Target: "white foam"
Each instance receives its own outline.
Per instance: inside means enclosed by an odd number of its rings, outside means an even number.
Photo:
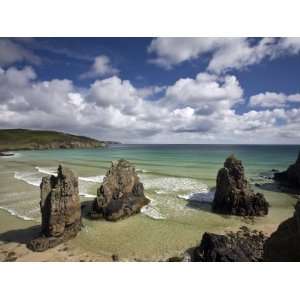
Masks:
[[[44,168],[36,166],[35,169],[39,172],[43,174],[52,175],[56,176],[57,174],[57,170],[54,168]]]
[[[136,169],[137,172],[142,173],[147,173],[150,172],[144,169]]]
[[[167,194],[167,191],[160,190],[156,190],[155,193],[158,194]]]
[[[141,213],[142,213],[151,218],[157,220],[161,219],[165,219],[165,217],[155,208],[150,204],[145,206],[141,209]]]
[[[40,186],[41,181],[41,177],[40,175],[39,177],[37,173],[29,172],[15,172],[14,174],[14,178],[25,182],[28,184],[38,187]]]
[[[189,178],[167,177],[162,177],[150,178],[146,176],[142,176],[144,177],[140,179],[144,184],[145,189],[152,189],[156,190],[156,193],[163,193],[183,191],[199,191],[208,192],[208,186],[198,180]]]
[[[5,159],[17,158],[21,156],[21,154],[20,153],[10,152],[3,152],[6,154],[12,154],[14,155],[4,156],[0,156],[0,158]]]
[[[87,194],[89,193],[80,192],[80,196],[87,198],[95,198],[96,196],[97,195]]]
[[[97,176],[83,177],[79,177],[79,181],[80,180],[88,182],[101,183],[103,180],[105,176],[103,175],[99,175]]]
[[[30,221],[35,219],[22,215],[18,214],[15,210],[8,208],[0,206],[0,209],[4,210],[11,214],[12,215],[17,217],[26,221]]]
[[[177,195],[178,198],[183,199],[189,201],[191,201],[203,203],[210,203],[212,202],[214,197],[214,193],[212,192],[205,192],[201,191],[199,192],[191,193],[189,194]]]

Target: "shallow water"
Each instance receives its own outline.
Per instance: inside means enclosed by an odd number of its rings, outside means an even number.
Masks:
[[[40,221],[39,202],[39,185],[41,178],[47,174],[54,174],[60,162],[76,171],[79,176],[81,201],[91,201],[111,161],[122,158],[128,159],[134,163],[145,188],[146,195],[151,199],[151,203],[140,214],[116,223],[84,219],[85,226],[78,238],[71,242],[78,246],[99,253],[114,253],[125,259],[134,259],[153,260],[175,255],[183,250],[198,243],[204,231],[222,232],[226,230],[235,229],[244,224],[258,228],[270,228],[292,215],[294,202],[298,199],[294,196],[280,192],[272,182],[263,176],[270,174],[272,169],[283,170],[296,159],[300,146],[255,146],[177,145],[119,145],[105,149],[20,151],[16,157],[0,158],[0,206],[21,219]],[[233,152],[243,162],[247,175],[251,183],[268,183],[267,189],[253,187],[258,191],[263,192],[271,205],[270,214],[263,218],[257,218],[252,222],[236,217],[221,216],[210,212],[210,203],[213,198],[213,190],[218,169],[222,166],[225,158]]]

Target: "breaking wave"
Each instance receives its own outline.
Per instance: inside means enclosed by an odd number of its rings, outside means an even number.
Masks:
[[[36,171],[34,172],[15,172],[14,174],[14,178],[18,180],[20,180],[30,185],[37,187],[39,187],[43,176],[44,174],[49,175],[57,175],[57,173],[56,168],[50,167],[48,168],[35,166]],[[89,188],[94,184],[96,183],[100,184],[103,180],[104,176],[102,175],[96,175],[98,176],[80,177],[79,176],[80,196],[87,198],[92,198],[96,197],[95,195],[88,193]]]
[[[144,176],[141,180],[144,184],[145,189],[153,189],[155,190],[157,194],[161,194],[169,192],[190,191],[208,192],[208,186],[198,180],[189,178],[171,177],[164,177],[148,178]]]
[[[33,172],[15,172],[14,174],[14,178],[18,180],[20,180],[26,182],[26,183],[34,186],[39,187],[41,182],[41,175],[40,177],[39,173]]]
[[[38,166],[34,168],[38,171],[38,172],[43,174],[52,175],[56,176],[57,174],[57,172],[56,168],[46,168],[38,167]]]
[[[104,175],[99,175],[97,176],[83,177],[79,177],[79,181],[80,180],[88,182],[98,183],[102,183],[103,179],[104,179]]]
[[[151,218],[152,219],[159,220],[166,219],[166,217],[162,214],[161,214],[159,210],[156,206],[157,206],[157,201],[153,199],[148,196],[147,197],[150,201],[150,203],[142,208],[140,212],[147,216]]]
[[[146,205],[148,206],[144,206],[141,210],[141,214],[142,213],[147,216],[153,219],[158,220],[165,219],[165,217],[154,207],[150,205]]]
[[[0,209],[7,211],[8,213],[12,215],[17,217],[18,218],[25,220],[26,221],[30,221],[35,219],[22,215],[18,214],[15,210],[8,208],[0,206]]]

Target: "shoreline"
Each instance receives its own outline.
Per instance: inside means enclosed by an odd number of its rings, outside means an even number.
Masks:
[[[73,240],[68,241],[61,244],[44,252],[34,252],[27,248],[26,244],[29,240],[38,235],[40,228],[40,224],[32,220],[24,220],[17,217],[4,210],[0,209],[0,219],[7,221],[2,223],[11,224],[8,226],[4,226],[0,224],[0,261],[35,262],[111,262],[115,261],[126,262],[132,262],[137,261],[141,262],[145,261],[152,262],[160,262],[167,261],[170,255],[163,255],[156,259],[145,259],[137,257],[133,259],[124,257],[119,258],[117,254],[113,253],[105,254],[104,250],[99,249],[98,253],[86,250],[86,247],[80,247],[78,241],[81,237],[79,236],[84,232],[79,232],[78,236]],[[268,236],[277,229],[279,224],[266,224],[263,226],[257,224],[260,230]],[[237,229],[228,227],[218,232],[220,234],[224,234],[232,229],[233,230]],[[173,256],[179,256],[189,249],[189,245]],[[199,243],[201,238],[199,230]],[[256,227],[254,223],[254,228]]]
[[[99,255],[79,248],[73,245],[71,240],[44,252],[34,252],[26,247],[26,243],[32,238],[38,235],[40,228],[39,222],[29,221],[22,220],[10,214],[7,211],[0,209],[0,219],[2,220],[6,219],[6,224],[12,224],[5,229],[0,225],[0,261],[4,262],[6,261],[29,262],[104,262],[112,261],[112,256]],[[9,222],[10,220],[14,220],[14,222]]]

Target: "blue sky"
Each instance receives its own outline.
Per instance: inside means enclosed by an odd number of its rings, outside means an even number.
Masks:
[[[0,41],[0,128],[21,127],[39,129],[51,129],[89,135],[98,138],[111,139],[132,143],[279,143],[298,144],[300,135],[300,39],[296,38],[118,38],[32,38],[28,39],[4,38]]]

